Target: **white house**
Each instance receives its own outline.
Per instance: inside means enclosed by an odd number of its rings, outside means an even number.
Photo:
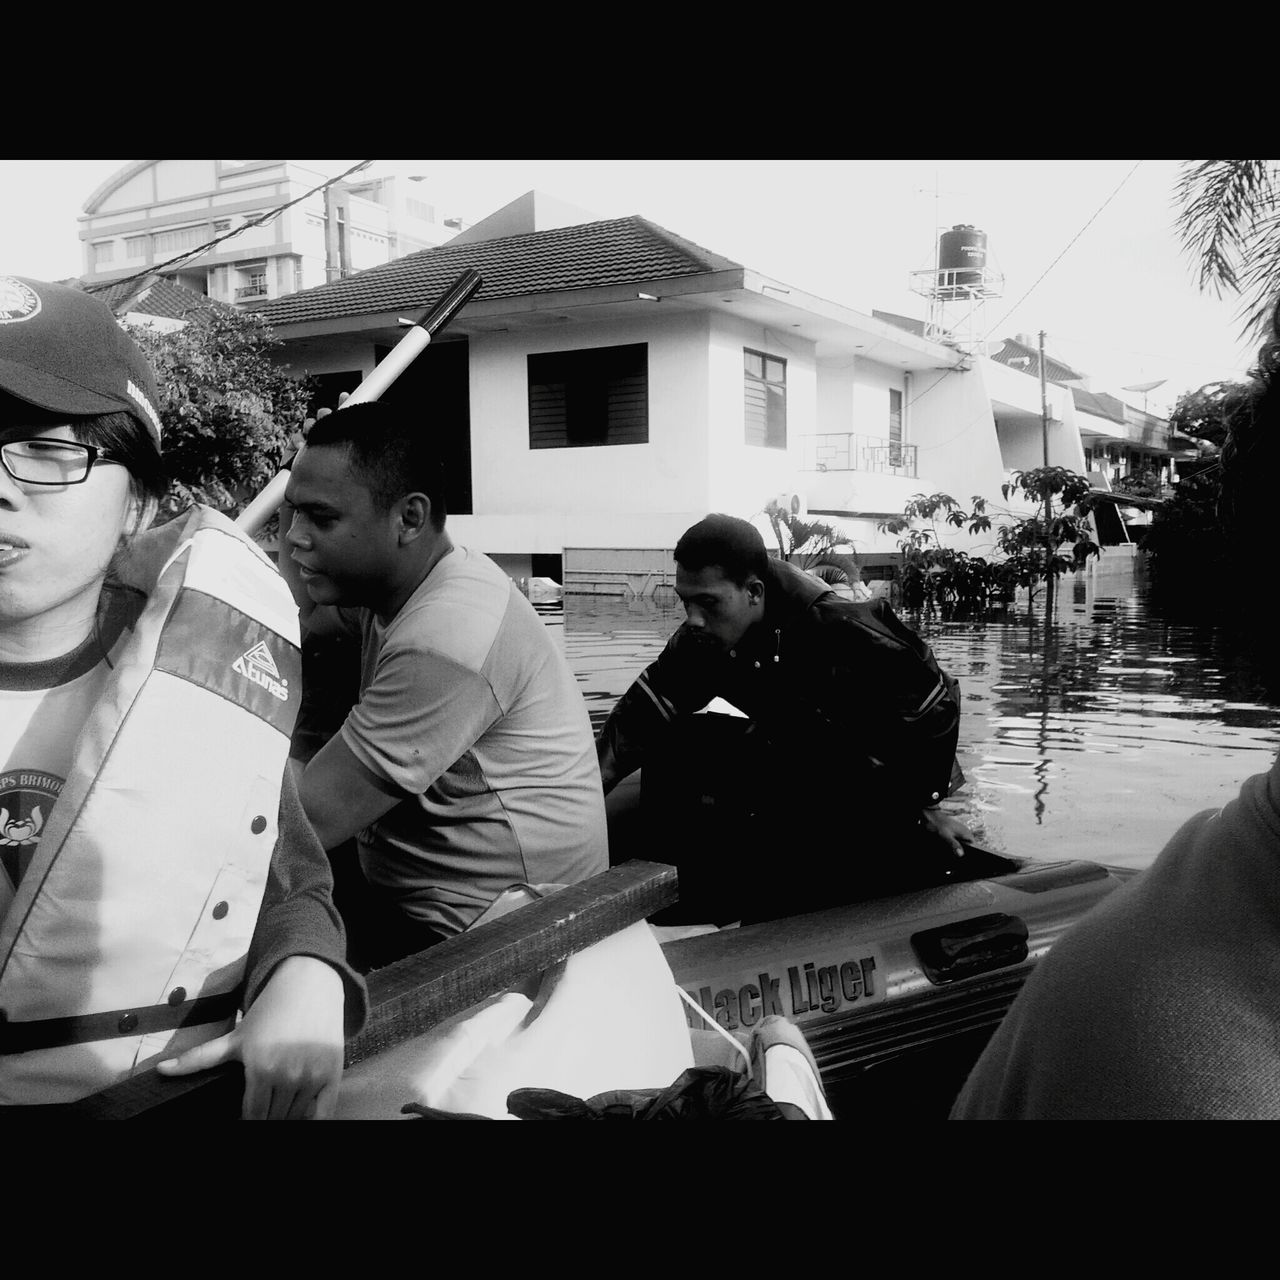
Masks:
[[[846,532],[863,564],[886,561],[898,548],[875,527],[918,493],[948,492],[966,504],[975,494],[996,500],[1011,469],[1040,465],[1042,429],[1038,382],[1006,366],[792,288],[636,216],[568,225],[537,226],[537,202],[531,194],[449,243],[259,307],[283,342],[293,371],[319,378],[323,404],[356,384],[465,270],[479,271],[484,286],[383,398],[420,408],[424,429],[438,433],[450,475],[449,524],[457,540],[495,556],[514,576],[547,575],[579,589],[648,592],[670,573],[670,552],[682,531],[711,510],[761,519],[766,502],[781,495]],[[1069,389],[1050,387],[1050,462],[1083,471],[1081,444]]]

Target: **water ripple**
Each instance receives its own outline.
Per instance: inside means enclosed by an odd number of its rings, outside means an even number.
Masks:
[[[987,846],[1037,858],[1083,857],[1134,866],[1146,865],[1176,828],[1192,814],[1230,800],[1245,777],[1268,769],[1280,743],[1280,709],[1258,693],[1238,659],[1238,644],[1209,618],[1201,626],[1162,618],[1150,606],[1141,583],[1082,577],[1072,585],[1073,601],[1046,633],[1042,620],[1013,615],[976,621],[906,618],[931,644],[940,662],[961,683],[962,717],[958,756],[969,783],[950,803]],[[677,607],[570,596],[563,610],[565,648],[596,729],[640,670],[655,658],[684,615]]]

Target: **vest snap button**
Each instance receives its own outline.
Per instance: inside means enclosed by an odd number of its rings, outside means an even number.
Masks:
[[[122,1033],[128,1033],[133,1031],[138,1025],[138,1018],[136,1014],[128,1013],[121,1017],[118,1023],[118,1030]]]
[[[266,829],[267,821],[264,816],[259,815],[254,818],[251,823],[251,830],[253,834],[260,834]]]
[[[171,991],[168,997],[168,1003],[172,1006],[177,1006],[184,1002],[186,998],[186,993],[185,988],[178,986]]]
[[[214,919],[221,920],[228,914],[229,908],[229,904],[225,901],[219,901],[213,908],[211,913]]]

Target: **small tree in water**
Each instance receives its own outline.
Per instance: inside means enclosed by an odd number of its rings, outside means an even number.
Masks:
[[[860,571],[855,555],[836,549],[849,544],[848,537],[828,523],[807,520],[780,505],[776,499],[771,499],[764,508],[774,532],[780,559],[794,563],[833,585],[852,584],[860,579]]]
[[[1035,515],[1019,516],[1006,512],[993,517],[987,513],[987,500],[976,495],[968,512],[949,494],[914,495],[900,517],[878,523],[882,532],[906,534],[897,543],[903,554],[902,601],[907,608],[935,608],[938,604],[981,608],[1012,599],[1015,588],[1024,586],[1033,605],[1037,583],[1050,584],[1064,573],[1079,568],[1101,552],[1088,533],[1089,481],[1065,468],[1048,467],[1015,473],[1001,488],[1006,501],[1017,492],[1042,505]],[[1000,558],[991,560],[942,545],[937,526],[938,519],[973,536],[994,530]],[[928,520],[931,528],[917,528],[915,522]],[[1062,506],[1056,515],[1052,509],[1055,498]]]

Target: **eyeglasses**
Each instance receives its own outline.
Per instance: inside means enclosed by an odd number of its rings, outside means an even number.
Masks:
[[[82,483],[87,480],[94,465],[99,462],[120,463],[119,459],[113,458],[97,447],[77,442],[45,438],[10,440],[0,446],[0,463],[13,480],[36,485],[68,485]]]

